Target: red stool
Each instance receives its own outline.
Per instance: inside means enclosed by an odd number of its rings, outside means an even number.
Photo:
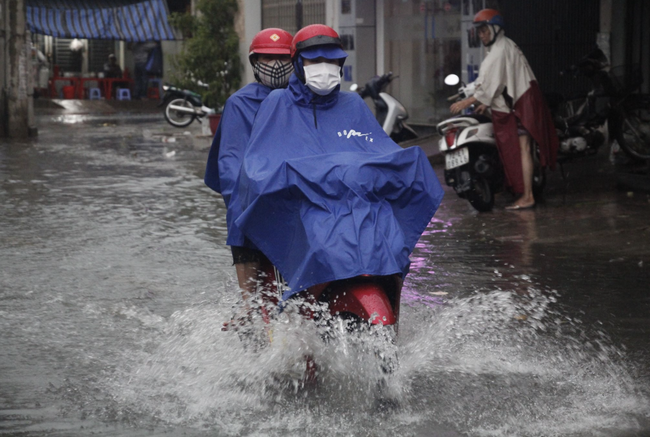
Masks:
[[[160,99],[160,95],[158,87],[149,87],[147,90],[147,97],[150,99]]]

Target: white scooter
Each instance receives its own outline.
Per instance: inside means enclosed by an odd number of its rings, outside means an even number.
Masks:
[[[384,91],[392,80],[398,77],[389,72],[381,76],[376,76],[370,79],[364,87],[359,88],[357,84],[353,84],[350,88],[351,91],[359,93],[362,98],[371,97],[375,107],[375,116],[385,132],[396,142],[400,142],[418,138],[417,133],[404,121],[408,118],[408,114],[404,106],[396,99]]]
[[[445,168],[444,172],[446,184],[454,189],[459,197],[467,199],[474,208],[482,213],[493,209],[495,193],[503,190],[505,178],[502,164],[496,144],[491,118],[484,115],[468,113],[453,117],[443,121],[437,125],[437,130],[441,137],[439,141],[439,150],[445,154]],[[545,184],[545,174],[539,162],[539,148],[533,141],[533,161],[534,165],[533,184],[533,191],[536,196],[540,194]],[[468,85],[462,84],[459,88],[457,94],[448,98],[449,101],[461,100],[473,96],[476,87],[472,83]],[[445,77],[445,84],[452,86],[458,85],[460,81],[458,76],[453,74]]]

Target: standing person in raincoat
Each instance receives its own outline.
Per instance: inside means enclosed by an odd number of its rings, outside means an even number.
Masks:
[[[208,159],[205,177],[205,184],[222,195],[227,208],[227,222],[228,234],[227,243],[231,248],[239,285],[243,292],[243,296],[246,300],[255,289],[261,253],[255,248],[233,224],[234,212],[238,210],[236,203],[236,196],[232,196],[240,170],[245,148],[249,138],[254,118],[262,102],[273,89],[286,87],[293,69],[290,56],[291,34],[279,28],[269,28],[261,31],[253,38],[249,50],[249,61],[253,69],[256,82],[247,85],[230,96],[226,102],[219,125],[214,137]]]
[[[148,80],[147,63],[152,52],[160,43],[159,41],[144,41],[142,42],[136,42],[131,45],[131,49],[133,54],[135,87],[133,96],[134,100],[138,100],[146,98],[147,94],[147,86]]]
[[[389,138],[358,94],[340,91],[341,69],[347,55],[336,32],[328,26],[315,24],[301,29],[294,37],[291,49],[294,72],[286,89],[274,90],[261,105],[255,120],[244,159],[237,192],[241,213],[235,220],[235,226],[263,252],[287,281],[289,288],[283,295],[283,300],[313,285],[366,274],[384,276],[399,274],[403,279],[409,269],[409,255],[440,204],[443,191],[427,158],[420,147],[403,149]]]
[[[452,113],[458,113],[476,103],[481,103],[476,112],[482,113],[487,107],[491,108],[495,136],[508,184],[519,198],[512,204],[505,208],[513,210],[526,209],[536,206],[532,190],[533,166],[531,147],[531,137],[539,145],[541,166],[554,168],[558,147],[558,140],[551,116],[535,77],[525,57],[517,45],[504,34],[504,20],[497,10],[485,9],[478,12],[474,18],[474,24],[478,29],[478,34],[488,53],[481,65],[474,95],[452,105],[450,109]]]

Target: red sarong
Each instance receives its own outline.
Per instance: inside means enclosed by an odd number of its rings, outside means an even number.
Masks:
[[[530,134],[533,140],[539,145],[540,153],[540,162],[543,167],[555,168],[556,161],[559,144],[552,118],[537,81],[531,81],[529,89],[525,91],[515,103],[513,111],[509,113],[493,110],[492,115],[495,137],[506,177],[507,185],[517,194],[524,193],[524,186],[521,162],[521,152],[517,127],[518,121]]]

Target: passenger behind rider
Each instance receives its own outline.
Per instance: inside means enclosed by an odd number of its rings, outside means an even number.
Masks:
[[[290,289],[282,295],[284,299],[313,285],[364,274],[377,275],[407,274],[409,262],[408,256],[439,205],[443,191],[424,153],[417,147],[402,149],[383,130],[368,107],[356,93],[340,92],[341,68],[347,56],[338,34],[329,26],[314,24],[297,31],[292,44],[293,74],[286,89],[273,91],[260,107],[246,151],[238,189],[241,212],[235,223],[264,253],[287,281]]]
[[[239,285],[245,300],[255,290],[258,277],[258,271],[262,254],[233,225],[233,211],[237,209],[236,202],[237,198],[232,196],[240,170],[245,149],[248,141],[255,116],[262,102],[273,89],[286,87],[293,69],[290,56],[291,34],[279,28],[268,28],[257,33],[250,44],[249,53],[249,61],[253,70],[256,82],[250,83],[233,94],[226,102],[220,122],[214,137],[208,159],[204,182],[212,189],[222,195],[227,208],[227,225],[228,231],[227,244],[231,246],[231,250]]]
[[[479,37],[488,52],[480,67],[479,76],[476,80],[476,93],[472,96],[450,106],[451,113],[458,113],[474,104],[480,103],[475,112],[483,113],[487,107],[491,108],[495,136],[508,184],[519,197],[505,209],[517,210],[535,207],[535,200],[532,189],[534,168],[531,136],[539,147],[539,159],[542,166],[554,167],[558,148],[558,141],[550,113],[535,77],[524,55],[514,42],[504,35],[504,19],[497,10],[485,9],[478,12],[474,18],[474,24],[477,29]]]

